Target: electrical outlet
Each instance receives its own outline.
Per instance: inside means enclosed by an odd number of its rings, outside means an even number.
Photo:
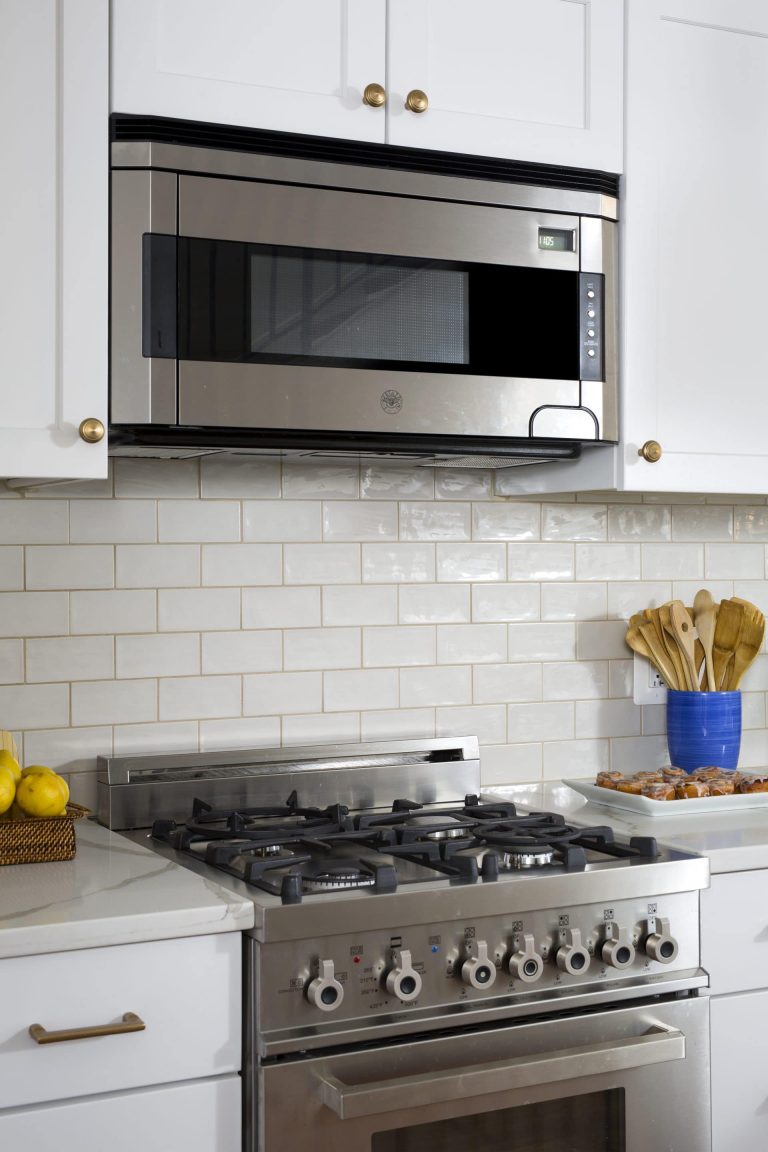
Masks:
[[[634,676],[633,699],[636,704],[660,704],[666,701],[667,686],[662,676],[653,664],[644,657],[635,652],[633,672]]]

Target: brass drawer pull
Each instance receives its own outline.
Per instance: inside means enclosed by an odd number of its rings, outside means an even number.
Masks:
[[[29,1033],[37,1044],[47,1044],[87,1038],[141,1031],[147,1026],[139,1016],[131,1012],[123,1013],[121,1022],[97,1026],[90,1026],[52,1031],[48,1031],[40,1024],[34,1024],[29,1027]]]
[[[362,100],[363,104],[375,108],[382,107],[386,101],[386,92],[383,86],[377,83],[369,83],[364,90]]]
[[[405,101],[405,108],[413,113],[420,114],[426,111],[429,103],[427,95],[423,90],[414,89],[407,94]]]

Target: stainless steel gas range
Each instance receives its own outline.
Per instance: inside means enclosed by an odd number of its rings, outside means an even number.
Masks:
[[[559,816],[481,799],[477,740],[466,738],[100,759],[99,816],[102,822],[254,900],[256,925],[246,936],[244,1127],[246,1152],[465,1152],[469,1147],[496,1152],[639,1152],[662,1147],[672,1152],[708,1152],[710,1141],[707,974],[700,968],[698,892],[708,884],[708,861],[661,847],[651,838],[618,839],[609,827],[569,828]]]

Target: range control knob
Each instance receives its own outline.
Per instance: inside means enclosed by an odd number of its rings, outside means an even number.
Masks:
[[[564,942],[556,953],[556,962],[558,967],[569,974],[576,975],[586,972],[589,966],[591,957],[588,951],[581,943],[581,931],[577,928],[564,930],[563,937]]]
[[[602,945],[601,956],[603,962],[617,969],[626,969],[632,964],[635,958],[635,948],[626,928],[621,928],[616,922],[612,921],[606,925],[605,939]]]
[[[488,950],[486,941],[477,941],[477,955],[466,960],[463,964],[461,970],[461,977],[464,982],[477,989],[485,989],[490,987],[496,979],[496,967],[488,958]]]
[[[539,979],[542,973],[544,965],[543,959],[535,950],[534,939],[531,934],[523,934],[523,947],[513,954],[509,962],[509,971],[512,976],[526,983],[532,983]]]
[[[645,952],[651,959],[663,963],[671,963],[678,955],[678,942],[670,933],[669,919],[652,917],[646,921],[647,935],[644,942]]]
[[[343,986],[335,979],[334,964],[332,960],[319,960],[319,975],[309,985],[307,989],[307,997],[310,1002],[321,1010],[326,1012],[334,1010],[341,1004],[344,996]]]
[[[402,950],[394,953],[394,965],[386,977],[385,986],[388,993],[397,996],[401,1001],[408,1002],[415,1000],[420,994],[422,987],[422,978],[412,965],[410,950]]]

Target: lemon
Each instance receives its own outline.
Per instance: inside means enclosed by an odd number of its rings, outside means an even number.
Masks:
[[[16,792],[16,800],[20,808],[28,815],[38,817],[48,817],[59,815],[69,799],[69,789],[64,779],[51,771],[32,773],[22,777]]]
[[[21,770],[21,776],[24,777],[35,774],[44,773],[56,774],[49,767],[41,765],[30,765]]]
[[[17,783],[21,777],[22,773],[21,767],[15,757],[6,749],[2,748],[0,751],[0,767],[5,767],[9,768],[14,777]]]
[[[10,809],[15,797],[16,791],[16,783],[13,775],[9,769],[4,767],[0,767],[0,813],[4,813]]]

